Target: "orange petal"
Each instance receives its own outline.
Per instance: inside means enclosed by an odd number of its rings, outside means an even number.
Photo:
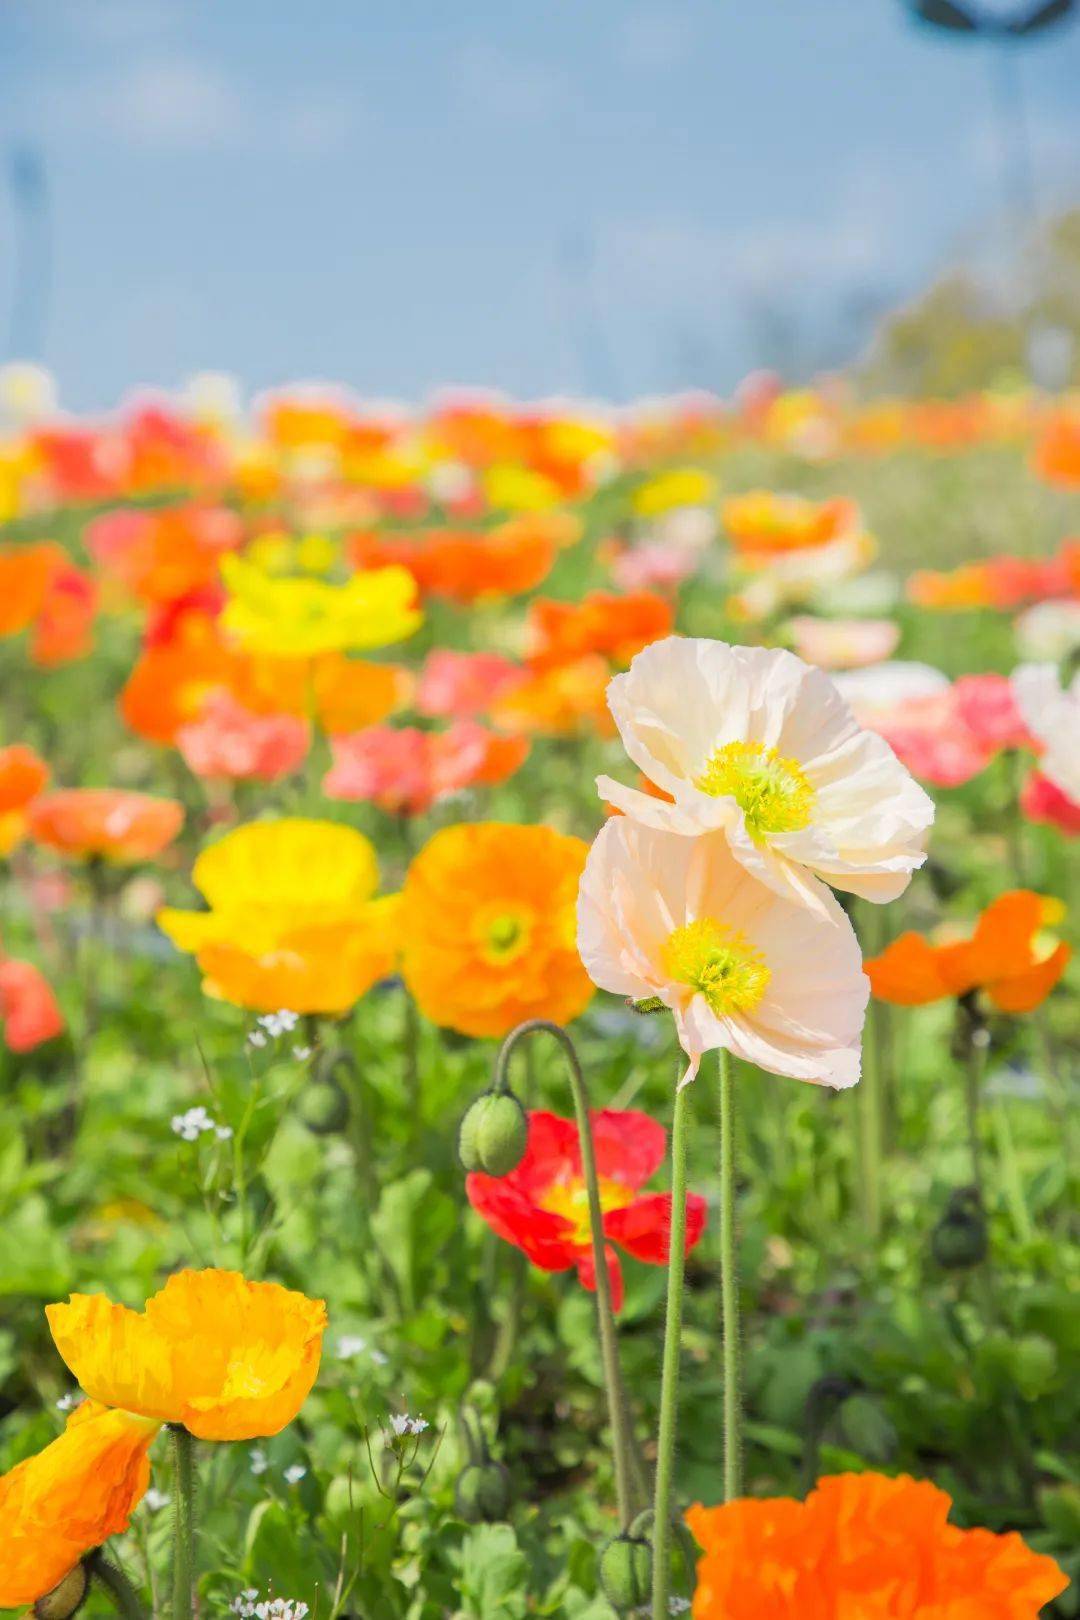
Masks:
[[[941,965],[942,953],[916,932],[906,932],[897,938],[878,956],[864,961],[863,968],[870,980],[874,996],[881,1000],[902,1005],[922,1005],[945,998],[955,992],[943,977]]]

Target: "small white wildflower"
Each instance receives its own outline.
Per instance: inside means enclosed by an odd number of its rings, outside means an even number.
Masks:
[[[266,1472],[269,1466],[269,1461],[265,1452],[260,1448],[252,1448],[249,1453],[249,1463],[252,1474],[258,1476]]]
[[[295,1045],[293,1048],[293,1056],[299,1061],[306,1061],[312,1054],[313,1048],[308,1045]]]
[[[302,1601],[277,1598],[261,1600],[257,1589],[245,1589],[230,1603],[230,1611],[245,1620],[305,1620],[309,1612],[309,1606]]]
[[[276,1012],[264,1015],[257,1019],[257,1024],[269,1037],[276,1039],[293,1031],[299,1022],[299,1014],[286,1009],[282,1009]]]
[[[388,1437],[391,1441],[408,1436],[419,1436],[429,1427],[429,1423],[421,1417],[411,1417],[407,1414],[392,1414],[390,1421],[391,1427]]]
[[[198,1105],[189,1109],[184,1113],[173,1116],[170,1123],[172,1131],[184,1141],[195,1142],[205,1133],[215,1134],[219,1140],[227,1140],[232,1134],[231,1128],[219,1125],[209,1114],[205,1106]]]
[[[298,1463],[289,1466],[284,1470],[283,1477],[287,1484],[292,1485],[298,1484],[307,1474],[307,1468],[303,1465]]]
[[[55,1402],[57,1410],[63,1413],[68,1413],[81,1404],[84,1398],[81,1390],[72,1390],[61,1397]]]
[[[338,1338],[337,1345],[337,1355],[343,1359],[352,1359],[364,1352],[367,1348],[367,1340],[360,1335],[343,1335]]]
[[[247,1039],[248,1045],[254,1048],[264,1048],[267,1044],[267,1036],[262,1030],[256,1029],[249,1033]]]
[[[376,1350],[371,1350],[371,1360],[377,1366],[381,1367],[388,1364],[388,1357],[383,1352]]]
[[[146,1492],[143,1501],[145,1506],[150,1513],[157,1513],[170,1505],[172,1498],[166,1493],[160,1491],[153,1487],[149,1487]]]

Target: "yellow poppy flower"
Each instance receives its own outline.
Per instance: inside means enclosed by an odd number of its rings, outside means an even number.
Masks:
[[[56,1347],[75,1377],[93,1399],[141,1416],[184,1426],[196,1438],[223,1442],[273,1436],[293,1420],[316,1380],[327,1317],[325,1304],[271,1282],[251,1283],[236,1272],[212,1270],[176,1272],[140,1313],[113,1303],[102,1295],[73,1294],[69,1302],[48,1305],[46,1314]]]
[[[166,908],[158,913],[157,923],[179,949],[197,957],[206,993],[261,1012],[287,1007],[300,1013],[345,1013],[375,982],[393,972],[398,950],[397,897],[374,898],[379,873],[373,845],[360,833],[338,824],[301,818],[283,818],[239,827],[198,855],[192,879],[209,904],[208,912]]]
[[[359,573],[342,585],[334,585],[315,578],[274,577],[250,561],[231,555],[222,560],[222,573],[229,595],[220,620],[224,628],[244,650],[287,658],[308,658],[330,652],[380,647],[411,635],[423,620],[416,604],[416,585],[410,572],[395,565]]]

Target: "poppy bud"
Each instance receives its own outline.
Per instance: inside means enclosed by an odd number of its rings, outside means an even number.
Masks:
[[[491,1522],[505,1519],[509,1508],[511,1492],[509,1473],[503,1465],[487,1457],[484,1461],[467,1465],[459,1476],[455,1488],[455,1510],[458,1516],[467,1523]]]
[[[471,1104],[459,1126],[458,1151],[463,1168],[468,1172],[479,1171],[498,1177],[507,1175],[517,1167],[525,1152],[528,1134],[528,1122],[522,1105],[512,1092],[492,1090],[484,1093]]]
[[[331,1078],[313,1080],[301,1095],[299,1109],[301,1119],[308,1130],[317,1135],[329,1135],[341,1131],[347,1123],[349,1116],[349,1102],[345,1091],[337,1081]]]
[[[89,1580],[86,1568],[80,1562],[50,1591],[37,1600],[32,1609],[36,1620],[71,1620],[81,1606],[86,1596]]]
[[[985,1259],[988,1251],[988,1238],[986,1222],[980,1198],[976,1188],[959,1188],[951,1194],[947,1208],[933,1231],[931,1245],[933,1256],[938,1265],[945,1269],[960,1269],[977,1265]]]
[[[633,1012],[644,1015],[659,1013],[668,1010],[666,1005],[657,995],[638,1000],[628,999],[627,1006]]]
[[[623,1533],[609,1541],[601,1551],[598,1564],[599,1583],[610,1604],[620,1614],[646,1607],[649,1603],[652,1580],[652,1551],[649,1542],[642,1538]]]

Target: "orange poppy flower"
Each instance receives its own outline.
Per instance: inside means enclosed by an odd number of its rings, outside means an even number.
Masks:
[[[591,592],[578,602],[561,602],[539,598],[530,605],[527,623],[531,668],[542,670],[598,653],[622,668],[646,645],[671,633],[675,617],[671,603],[652,591],[642,590],[623,595],[602,591]]]
[[[499,696],[491,707],[491,722],[501,729],[514,734],[562,736],[591,731],[604,735],[614,735],[614,724],[607,706],[607,689],[611,676],[610,666],[603,657],[593,654],[569,663],[530,673]]]
[[[154,606],[172,602],[217,582],[220,559],[243,544],[244,522],[231,509],[209,506],[187,505],[146,510],[124,508],[104,514],[89,524],[85,533],[85,545],[99,566],[141,602]]]
[[[349,658],[340,654],[327,654],[315,662],[312,677],[313,698],[316,716],[323,730],[331,735],[351,732],[380,723],[406,703],[411,695],[414,682],[411,673],[402,666]]]
[[[1032,1553],[1018,1536],[955,1528],[946,1522],[951,1498],[929,1482],[864,1473],[823,1478],[805,1502],[743,1500],[715,1509],[692,1508],[686,1519],[706,1550],[701,1564],[693,1611],[698,1620],[747,1620],[767,1614],[777,1620],[824,1620],[843,1613],[873,1615],[876,1619],[949,1620],[963,1612],[978,1613],[982,1620],[1033,1620],[1042,1604],[1063,1590],[1066,1578],[1052,1559]]]
[[[1001,1535],[982,1529],[963,1530],[947,1523],[951,1498],[928,1481],[868,1473],[826,1476],[803,1503],[790,1499],[743,1499],[713,1508],[694,1505],[685,1520],[705,1552],[699,1562],[692,1614],[698,1620],[855,1620],[1036,1620],[1041,1607],[1063,1591],[1069,1582],[1055,1560],[1032,1552],[1016,1533]]]
[[[49,766],[26,744],[13,744],[0,749],[0,816],[23,808],[43,790],[49,778]]]
[[[1080,409],[1074,406],[1053,414],[1046,423],[1033,452],[1033,465],[1036,472],[1048,482],[1067,488],[1080,487]]]
[[[139,1313],[98,1295],[73,1294],[68,1302],[46,1306],[46,1315],[56,1348],[83,1389],[95,1400],[150,1419],[182,1425],[198,1439],[219,1441],[244,1440],[275,1435],[294,1419],[316,1380],[327,1316],[325,1303],[270,1282],[249,1282],[237,1272],[211,1269],[174,1273]]]
[[[576,893],[588,848],[582,840],[539,826],[480,823],[452,826],[436,834],[413,861],[402,892],[403,973],[420,1009],[437,1024],[474,1036],[502,1036],[524,1019],[542,1017],[564,1024],[585,1009],[593,990],[575,947]]]
[[[44,605],[50,584],[57,570],[66,560],[64,552],[56,543],[46,541],[29,545],[8,548],[0,553],[0,636],[14,635],[24,630],[36,620]]]
[[[34,626],[30,651],[31,661],[39,667],[53,668],[84,656],[93,648],[92,630],[98,595],[96,586],[89,576],[65,560],[53,570],[43,603]]]
[[[84,1555],[127,1527],[132,1511],[145,1494],[150,1476],[147,1451],[161,1424],[125,1410],[108,1410],[93,1401],[85,1401],[70,1415],[65,1433],[39,1453],[24,1460],[0,1478],[0,1522],[3,1526],[3,1546],[0,1561],[0,1609],[30,1604],[49,1593],[74,1570]]]
[[[367,568],[398,564],[411,572],[422,594],[441,596],[464,606],[485,598],[516,595],[535,588],[550,572],[559,548],[575,540],[580,532],[579,520],[563,513],[549,512],[523,515],[484,531],[435,529],[405,535],[361,534],[354,536],[349,546],[354,565]]]
[[[89,788],[60,790],[42,796],[33,803],[28,814],[29,831],[38,842],[65,855],[77,857],[101,856],[119,863],[153,859],[176,837],[184,820],[183,806],[176,801],[122,790]]]
[[[65,1027],[64,1018],[51,987],[37,968],[31,963],[6,957],[0,951],[0,1022],[4,1042],[10,1051],[19,1053],[27,1052],[62,1033]]]
[[[998,1010],[1018,1015],[1038,1007],[1062,977],[1072,952],[1065,941],[1047,947],[1040,938],[1043,929],[1061,919],[1061,904],[1025,889],[1004,892],[981,914],[971,939],[936,946],[917,932],[906,932],[891,943],[882,954],[863,963],[876,998],[902,1005],[921,1005],[983,989]]]
[[[206,698],[225,688],[232,688],[238,657],[219,640],[214,621],[199,613],[185,616],[182,631],[175,641],[144,648],[130,671],[117,703],[124,723],[138,735],[152,742],[173,743],[180,728],[198,718]],[[255,708],[237,691],[238,700],[248,707]]]
[[[800,496],[757,490],[726,499],[722,505],[722,521],[729,539],[738,550],[751,553],[771,553],[817,548],[858,527],[859,513],[854,502],[842,497],[817,503]]]

